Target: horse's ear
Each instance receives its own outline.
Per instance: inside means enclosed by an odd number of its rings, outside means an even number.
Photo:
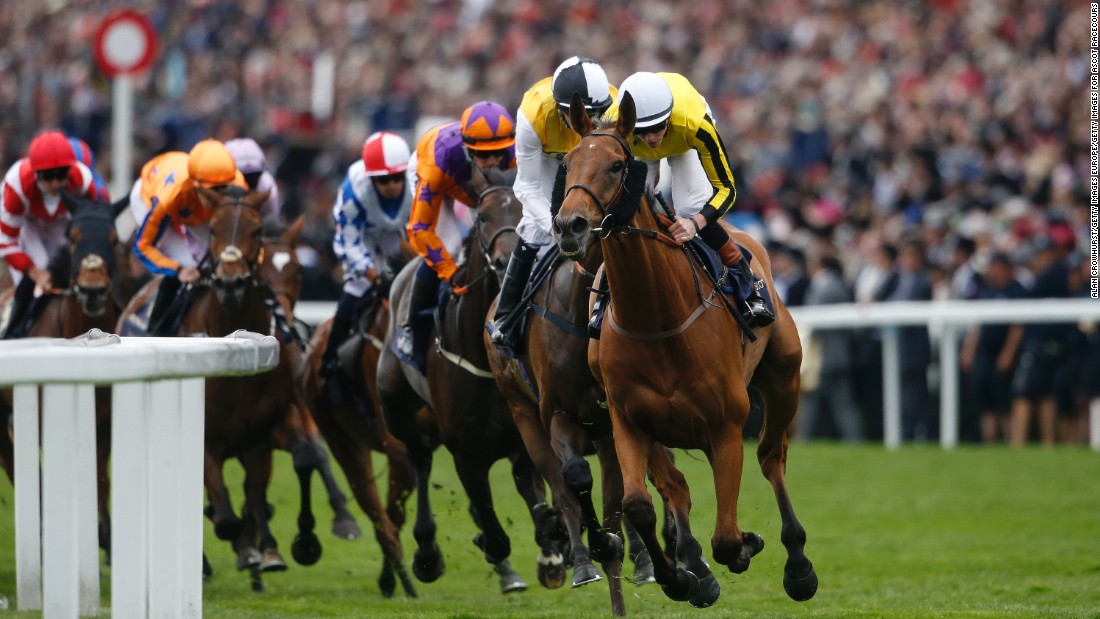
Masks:
[[[217,191],[198,184],[193,186],[197,195],[201,198],[213,208],[220,204],[221,200],[221,196]]]
[[[482,194],[491,185],[482,171],[477,165],[472,165],[471,176],[470,182],[475,195],[471,197],[476,197]]]
[[[635,127],[637,119],[636,112],[636,106],[631,94],[629,92],[625,92],[619,104],[618,115],[615,126],[617,133],[625,139],[629,139]]]
[[[300,215],[289,227],[283,234],[282,237],[288,242],[292,244],[296,244],[304,228],[305,220],[304,215]]]
[[[81,201],[74,195],[66,191],[60,191],[60,199],[62,203],[70,213],[71,215],[75,216],[81,207]]]
[[[270,195],[270,190],[260,192],[250,193],[244,197],[245,204],[253,209],[258,211]]]
[[[574,92],[571,98],[570,103],[569,114],[570,124],[577,133],[582,137],[588,135],[595,127],[592,121],[589,117],[579,93]]]

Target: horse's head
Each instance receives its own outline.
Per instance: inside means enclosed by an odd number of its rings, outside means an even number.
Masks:
[[[518,240],[516,227],[522,214],[522,206],[513,193],[512,184],[506,176],[497,177],[497,171],[493,170],[487,175],[474,166],[471,181],[471,185],[478,199],[474,228],[470,235],[471,243],[476,243],[476,247],[471,247],[469,251],[478,251],[495,274],[499,283],[502,278],[508,262]]]
[[[263,249],[260,265],[259,279],[275,294],[287,317],[293,320],[293,307],[301,296],[302,280],[302,267],[297,257],[296,245],[304,225],[304,217],[300,216],[292,225],[280,231],[265,231],[263,239]]]
[[[612,224],[625,224],[633,218],[645,185],[646,163],[634,159],[629,144],[636,121],[636,110],[632,97],[627,92],[620,103],[618,117],[610,123],[597,125],[587,114],[580,97],[575,94],[570,105],[570,123],[582,137],[580,143],[566,155],[563,164],[566,173],[559,206],[553,218],[553,234],[564,255],[578,261],[583,259],[591,244],[596,241],[595,232]]]
[[[220,191],[199,187],[195,189],[214,208],[210,224],[210,255],[213,261],[214,285],[221,295],[228,290],[239,296],[257,273],[262,250],[262,221],[259,210],[268,193],[250,193],[239,187],[232,186]]]
[[[103,315],[112,301],[110,295],[117,265],[117,253],[118,237],[110,204],[80,199],[66,194],[66,206],[72,215],[67,234],[69,243],[71,292],[78,301],[85,315],[95,318]]]

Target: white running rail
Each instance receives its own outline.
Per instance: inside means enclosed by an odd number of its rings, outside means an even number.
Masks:
[[[273,337],[240,331],[223,338],[122,338],[95,330],[72,340],[42,338],[0,342],[0,386],[14,386],[14,441],[16,536],[16,591],[19,610],[41,610],[44,619],[65,619],[99,614],[100,606],[94,386],[112,385],[111,540],[112,576],[111,616],[117,619],[164,617],[198,618],[202,616],[202,582],[201,577],[203,481],[204,377],[246,375],[269,371],[279,363],[279,344]],[[41,437],[38,398],[41,385]]]

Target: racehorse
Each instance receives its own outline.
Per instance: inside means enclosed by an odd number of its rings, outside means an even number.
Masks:
[[[261,591],[260,571],[282,571],[287,568],[268,525],[271,511],[265,495],[271,473],[274,430],[285,421],[296,398],[289,349],[281,345],[279,366],[269,372],[249,377],[213,378],[206,380],[205,413],[205,461],[204,480],[211,506],[209,512],[218,538],[232,542],[237,555],[237,568],[251,570],[253,590]],[[212,274],[197,285],[183,286],[179,302],[185,304],[175,335],[221,337],[241,329],[261,333],[270,333],[272,320],[268,294],[258,277],[262,246],[262,228],[259,208],[267,193],[254,194],[232,187],[221,192],[203,188],[195,188],[207,202],[215,205],[210,223],[210,251]],[[245,516],[258,533],[258,541],[244,536],[245,525],[233,510],[221,471],[226,459],[235,455],[245,468]],[[321,551],[311,526],[305,527],[299,519],[299,538],[307,545],[309,558],[315,560]],[[139,293],[120,321],[120,327],[127,314],[145,295]],[[158,285],[154,279],[147,287]]]
[[[50,264],[56,282],[66,282],[66,288],[49,291],[34,302],[39,306],[34,312],[35,316],[26,337],[74,338],[96,328],[108,333],[113,330],[119,311],[114,289],[118,282],[118,240],[110,204],[87,200],[62,193],[63,199],[72,217],[67,230],[68,244]],[[99,533],[99,544],[106,552],[110,552],[109,482],[107,466],[111,445],[110,390],[107,386],[95,389]],[[0,439],[0,456],[11,479],[11,440],[5,413],[3,424],[4,430]],[[10,390],[4,390],[5,403],[10,405]]]
[[[441,441],[453,455],[457,472],[471,503],[470,512],[482,532],[474,540],[500,576],[501,592],[524,590],[526,586],[507,561],[511,551],[510,541],[494,511],[488,473],[492,463],[507,456],[513,463],[513,481],[532,513],[540,540],[555,522],[547,516],[542,479],[536,473],[488,367],[482,335],[486,312],[499,290],[499,282],[517,238],[515,226],[521,216],[521,206],[511,190],[511,185],[490,185],[475,167],[472,184],[479,201],[473,226],[464,243],[465,263],[453,279],[454,288],[444,285],[440,310],[423,343],[431,344],[424,353],[424,372],[398,359],[394,348],[396,325],[390,320],[377,370],[378,395],[388,428],[405,445],[416,474],[418,506],[413,533],[419,547],[413,557],[413,572],[422,582],[434,582],[444,571],[442,555],[435,541],[436,528],[427,497],[433,450]],[[406,316],[412,277],[423,261],[415,258],[400,272],[391,289],[391,316]],[[430,405],[430,413],[421,408]]]
[[[553,492],[554,506],[568,532],[573,570],[573,588],[601,579],[582,540],[582,519],[589,536],[593,555],[602,561],[609,578],[613,615],[625,615],[621,581],[622,543],[607,536],[620,532],[622,483],[611,435],[610,421],[606,409],[601,406],[604,394],[587,367],[589,292],[594,283],[594,274],[577,262],[568,261],[555,252],[536,271],[536,288],[530,294],[532,304],[527,314],[528,326],[515,357],[486,342],[491,366],[528,451]],[[603,474],[604,522],[597,520],[591,497],[591,473],[583,457],[589,444],[596,448]],[[653,582],[653,567],[643,543],[631,527],[631,546],[636,567],[635,583]],[[539,564],[539,578],[559,586],[564,579],[564,564]],[[603,260],[596,245],[585,263],[598,266]],[[575,491],[568,482],[581,485]]]
[[[663,232],[637,177],[645,171],[634,159],[629,144],[637,118],[633,98],[624,95],[616,121],[598,128],[586,114],[578,96],[571,101],[570,120],[583,139],[565,158],[566,172],[564,199],[553,221],[553,233],[562,252],[581,261],[593,243],[600,243],[611,297],[601,340],[589,347],[589,367],[605,390],[624,486],[623,511],[644,539],[655,564],[655,576],[669,598],[709,606],[721,592],[704,562],[681,568],[662,551],[656,535],[656,514],[644,480],[658,441],[666,446],[703,449],[712,466],[719,515],[711,544],[714,560],[740,574],[764,545],[761,537],[738,528],[737,507],[743,463],[742,430],[749,412],[748,384],[754,386],[763,396],[765,417],[757,454],[761,470],[773,487],[782,521],[781,539],[787,551],[783,588],[793,600],[808,600],[816,593],[818,578],[804,551],[806,535],[793,510],[785,482],[787,431],[797,410],[801,347],[792,318],[773,291],[768,258],[762,247],[742,232],[734,237],[756,257],[755,268],[768,282],[777,316],[775,324],[747,335],[719,297],[722,291],[702,277],[686,251]]]

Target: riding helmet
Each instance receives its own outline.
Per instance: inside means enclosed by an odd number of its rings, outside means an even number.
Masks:
[[[635,128],[642,129],[652,127],[664,122],[670,117],[673,105],[673,96],[669,85],[660,75],[650,72],[638,72],[628,77],[622,84],[619,90],[617,103],[621,105],[622,99],[626,93],[630,93],[635,104],[637,117]]]
[[[601,65],[586,57],[574,56],[561,63],[555,71],[551,85],[551,89],[555,100],[560,107],[568,109],[573,94],[578,93],[587,111],[601,113],[611,106],[612,100],[607,76]]]
[[[28,158],[33,172],[57,168],[70,167],[76,164],[76,158],[71,145],[65,135],[59,132],[54,131],[43,133],[35,137],[30,144],[28,150]]]
[[[464,144],[471,150],[491,151],[505,149],[511,147],[515,141],[515,122],[511,114],[500,104],[489,101],[480,101],[467,108],[461,116],[461,133]]]
[[[237,168],[232,155],[222,142],[212,139],[206,139],[195,145],[189,153],[188,162],[188,174],[193,183],[201,186],[210,187],[232,183],[237,173]]]
[[[395,133],[383,131],[374,133],[366,139],[362,151],[362,156],[367,176],[383,176],[406,172],[411,154],[410,148],[405,140]]]

